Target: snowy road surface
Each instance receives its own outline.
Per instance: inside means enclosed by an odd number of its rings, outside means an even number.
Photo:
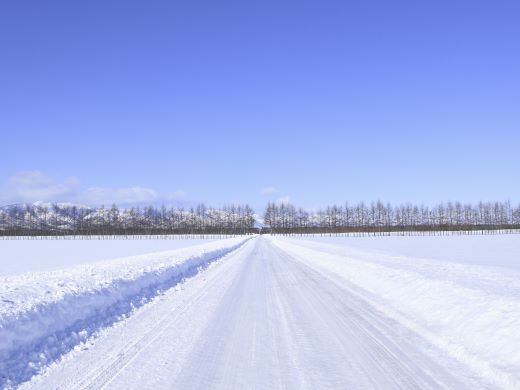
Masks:
[[[23,384],[20,388],[65,389],[389,389],[462,389],[515,387],[516,383],[508,377],[501,382],[474,370],[405,325],[386,315],[371,303],[374,297],[345,279],[334,278],[295,254],[294,243],[292,251],[284,250],[284,240],[258,237],[211,265],[205,270],[138,309],[132,316],[101,332],[98,336],[83,344],[52,365],[42,374]]]

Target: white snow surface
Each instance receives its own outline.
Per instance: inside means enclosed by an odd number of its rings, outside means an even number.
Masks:
[[[439,258],[427,257],[428,249],[412,243],[417,237],[403,237],[389,250],[374,240],[374,250],[367,239],[364,247],[351,245],[351,237],[334,239],[259,236],[252,239],[236,238],[172,252],[170,258],[159,259],[156,255],[114,261],[112,267],[84,266],[46,274],[61,274],[75,286],[68,302],[57,291],[68,291],[69,286],[56,284],[57,279],[45,277],[42,285],[28,280],[22,293],[12,288],[9,298],[0,292],[3,308],[17,307],[18,316],[5,311],[18,327],[10,328],[0,326],[0,387],[29,389],[221,389],[520,389],[520,273],[512,268],[477,265],[470,262],[474,248],[495,247],[498,255],[503,236],[481,237],[482,241],[438,237],[427,245],[450,246],[458,254],[455,262],[440,257],[440,248],[431,249]],[[32,301],[45,300],[38,310],[23,311],[25,295]],[[68,322],[68,328],[54,328],[54,317]],[[104,287],[103,280],[120,280],[128,273],[129,279]],[[73,322],[66,317],[70,312],[86,316]],[[102,301],[92,313],[89,309]],[[70,269],[83,269],[77,274]],[[150,266],[151,272],[142,271]]]
[[[399,237],[366,237],[362,239],[321,237],[273,239],[275,244],[314,269],[341,283],[357,288],[370,305],[414,331],[433,344],[469,366],[496,385],[503,388],[520,389],[520,271],[505,267],[517,267],[520,255],[520,235],[494,236]],[[428,255],[429,259],[399,255],[399,253]],[[500,265],[503,267],[476,265],[472,263]],[[442,258],[448,257],[457,261],[447,261]]]
[[[146,254],[153,252],[172,250],[213,241],[216,239],[198,239],[194,238],[156,239],[130,238],[126,239],[110,237],[112,239],[101,239],[87,236],[83,239],[70,239],[58,237],[57,239],[0,239],[0,275],[8,275],[28,272],[53,270],[75,265],[84,264],[107,259]]]
[[[364,250],[373,253],[378,252],[386,256],[391,255],[399,257],[431,259],[468,264],[514,268],[520,270],[520,234],[487,234],[483,235],[473,232],[473,234],[451,234],[440,236],[425,235],[409,236],[392,235],[388,236],[357,236],[338,237],[305,235],[299,238],[308,241],[313,241],[339,245],[344,247],[343,253],[346,248]]]
[[[6,385],[24,380],[36,372],[39,368],[52,361],[103,326],[107,326],[123,318],[161,292],[173,286],[185,278],[194,275],[203,267],[242,245],[249,237],[242,236],[188,247],[176,250],[122,258],[75,266],[53,271],[36,272],[0,277],[0,375],[0,385]]]

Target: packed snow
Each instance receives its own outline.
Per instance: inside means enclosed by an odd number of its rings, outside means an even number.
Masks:
[[[36,272],[0,277],[0,374],[0,387],[26,380],[40,368],[48,364],[104,326],[108,326],[130,314],[135,308],[144,304],[161,292],[174,286],[186,277],[194,275],[203,267],[242,245],[249,238],[237,237],[175,250],[122,258],[45,272]]]
[[[344,238],[314,237],[272,239],[275,244],[314,269],[318,270],[339,283],[356,287],[370,305],[414,331],[430,342],[466,364],[499,387],[520,389],[520,271],[495,265],[517,267],[520,255],[520,235],[493,235],[489,236],[386,237]],[[420,255],[428,258],[412,257],[408,255]],[[494,265],[489,266],[475,265],[474,263]],[[456,261],[445,261],[446,257]]]
[[[350,290],[315,271],[298,258],[290,256],[285,250],[264,237],[257,237],[184,283],[179,291],[170,289],[157,299],[141,307],[130,317],[107,329],[96,338],[83,343],[84,347],[73,351],[22,386],[21,389],[169,389],[336,389],[340,388],[409,389],[468,389],[483,388],[488,382],[477,377],[464,365],[419,337],[405,327],[381,314]]]
[[[156,254],[145,255],[45,272],[2,277],[0,289],[0,388],[41,389],[57,388],[164,389],[210,388],[214,389],[273,388],[296,389],[316,388],[433,389],[520,389],[520,270],[514,268],[519,236],[480,236],[398,237],[293,237],[273,236],[238,237]]]

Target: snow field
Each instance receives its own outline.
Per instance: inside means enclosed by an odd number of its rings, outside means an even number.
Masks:
[[[353,291],[384,314],[398,321],[473,369],[475,373],[491,381],[500,388],[519,389],[520,384],[520,272],[515,270],[391,255],[348,247],[348,237],[341,246],[338,239],[331,245],[316,239],[309,241],[304,239],[272,238],[273,243],[310,267],[326,275],[340,285]]]
[[[203,267],[242,246],[251,237],[237,237],[165,252],[122,258],[96,263],[71,267],[54,271],[31,273],[0,277],[0,388],[8,388],[27,379],[66,352],[78,346],[99,328],[110,325],[129,314],[135,309],[163,291],[174,286],[185,278],[194,275]]]
[[[81,237],[66,236],[62,237],[39,238],[31,239],[20,237],[0,238],[0,276],[39,271],[49,271],[82,264],[90,263],[97,261],[144,254],[148,254],[152,252],[167,251],[215,241],[216,237],[202,239],[198,238],[156,238],[150,239],[135,237],[126,238],[114,236],[89,236]]]
[[[520,270],[520,234],[498,234],[451,234],[440,236],[431,235],[403,236],[396,234],[388,236],[334,236],[305,235],[301,236],[302,240],[336,245],[342,248],[342,254],[354,254],[354,250],[360,250],[365,253],[382,254],[385,259],[391,256],[402,258],[417,259],[416,258],[446,261],[450,263],[471,264],[492,267],[505,267]]]
[[[383,389],[387,390],[490,389],[486,381],[479,380],[463,365],[372,308],[366,302],[273,245],[266,239],[259,237],[192,278],[135,311],[129,318],[101,330],[85,344],[85,349],[72,351],[21,386],[20,389],[165,389],[295,389]]]

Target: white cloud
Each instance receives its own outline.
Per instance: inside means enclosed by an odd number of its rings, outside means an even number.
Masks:
[[[70,178],[61,183],[56,182],[39,171],[24,171],[16,174],[9,178],[6,185],[0,188],[0,200],[3,204],[42,201],[52,201],[58,199],[69,199],[75,197],[78,191],[79,181],[74,178]]]
[[[261,191],[261,195],[270,195],[278,192],[278,191],[275,187],[269,186],[268,187],[262,188]]]
[[[114,203],[119,205],[140,204],[148,204],[165,200],[167,197],[161,197],[154,189],[138,186],[117,188],[95,187],[83,188],[77,178],[69,178],[62,181],[57,181],[39,171],[31,171],[19,172],[8,179],[5,185],[0,186],[0,206],[9,204],[41,201],[48,202],[70,202],[91,205],[108,205]],[[174,193],[172,199],[177,200],[184,197],[185,193],[179,190]]]

